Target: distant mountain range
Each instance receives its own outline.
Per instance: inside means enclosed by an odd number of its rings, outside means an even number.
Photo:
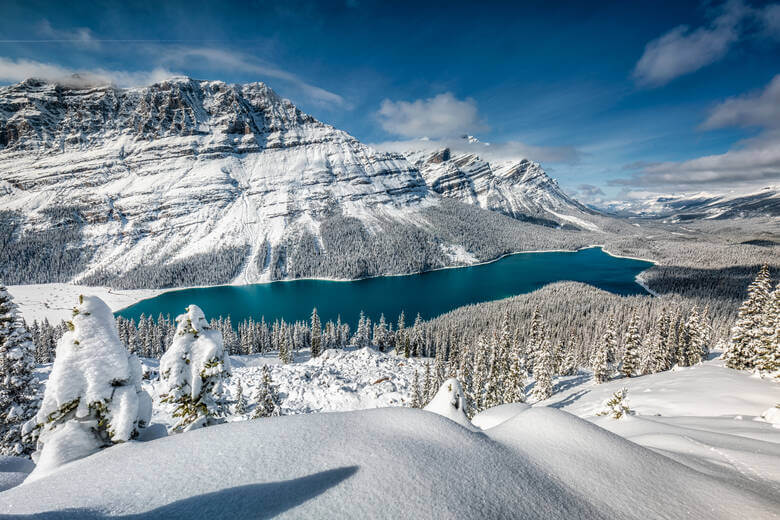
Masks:
[[[379,152],[346,133],[305,114],[262,83],[232,85],[180,77],[142,88],[120,89],[109,86],[76,87],[31,80],[0,89],[0,278],[8,283],[64,281],[131,287],[249,282],[316,275],[346,278],[396,272],[414,272],[445,265],[474,262],[516,247],[509,235],[523,222],[590,232],[598,228],[587,219],[595,213],[563,194],[538,164],[526,160],[493,165],[473,155],[457,155],[445,150],[432,154]]]
[[[602,210],[620,216],[635,216],[660,218],[670,221],[680,221],[702,219],[719,220],[737,218],[760,217],[780,217],[780,186],[769,186],[749,193],[731,194],[711,194],[706,192],[685,195],[659,196],[636,200],[614,202],[598,207]]]

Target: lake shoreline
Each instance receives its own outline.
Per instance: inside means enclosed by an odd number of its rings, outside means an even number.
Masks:
[[[372,279],[411,276],[453,269],[460,269],[488,265],[515,255],[554,253],[576,253],[587,249],[598,248],[611,257],[642,261],[657,265],[655,260],[616,254],[606,249],[604,244],[593,244],[575,249],[555,249],[518,251],[507,253],[491,259],[474,263],[458,265],[449,265],[412,273],[401,273],[387,274],[348,279],[321,277],[313,277],[263,281],[247,283],[234,283],[215,285],[202,285],[154,289],[115,289],[103,286],[86,286],[69,283],[33,284],[9,286],[8,288],[18,304],[23,317],[30,323],[35,319],[41,321],[46,318],[55,323],[70,317],[70,304],[80,293],[93,294],[104,299],[114,313],[118,313],[143,301],[157,297],[163,294],[188,290],[222,287],[238,287],[271,284],[281,282],[314,281],[337,282],[353,282]],[[658,296],[646,284],[642,276],[647,269],[636,275],[635,282],[651,296]],[[57,301],[55,307],[48,301],[54,294],[68,301]]]

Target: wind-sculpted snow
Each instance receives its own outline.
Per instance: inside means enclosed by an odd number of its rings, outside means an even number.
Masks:
[[[229,423],[147,442],[117,446],[73,463],[46,478],[10,490],[0,495],[0,511],[23,518],[49,511],[62,518],[154,518],[231,516],[238,518],[280,517],[299,518],[590,518],[734,518],[735,513],[748,518],[769,518],[776,501],[695,471],[564,412],[551,409],[531,409],[485,433],[474,432],[433,412],[397,408],[353,412],[291,416]]]

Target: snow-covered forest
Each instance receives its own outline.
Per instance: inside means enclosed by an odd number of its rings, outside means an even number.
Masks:
[[[99,452],[115,453],[119,444],[155,445],[164,436],[192,435],[197,430],[301,414],[380,407],[424,408],[473,429],[485,431],[493,442],[502,442],[499,425],[544,405],[567,409],[581,394],[594,393],[584,416],[606,428],[658,406],[629,388],[637,380],[650,392],[654,376],[711,370],[727,385],[736,385],[729,373],[754,372],[767,392],[757,403],[766,403],[777,390],[771,380],[780,374],[778,335],[780,331],[780,290],[765,266],[756,276],[730,330],[720,339],[709,312],[681,299],[675,307],[636,304],[641,301],[663,302],[664,298],[617,297],[602,308],[593,308],[596,320],[570,320],[566,329],[554,326],[562,320],[550,318],[552,308],[533,301],[566,301],[549,297],[557,292],[571,295],[594,289],[567,282],[520,297],[463,308],[431,321],[380,318],[376,323],[361,315],[356,331],[341,323],[321,323],[315,309],[308,323],[244,322],[234,328],[229,319],[207,320],[204,311],[193,305],[175,319],[145,319],[138,324],[113,316],[98,297],[80,297],[61,338],[54,326],[35,322],[29,331],[5,289],[0,294],[0,366],[4,380],[15,384],[3,387],[2,451],[15,457],[33,456],[34,469],[16,461],[5,477],[7,487],[26,478],[27,485],[17,488],[22,498],[28,486],[68,472],[79,459],[87,463]],[[728,490],[743,507],[766,508],[772,494],[747,497],[738,484]],[[780,409],[768,406],[758,412],[768,424],[780,422]],[[753,448],[742,446],[728,457],[744,460]],[[760,486],[773,486],[771,474],[758,469]],[[715,489],[706,476],[693,466],[705,489]],[[636,440],[634,429],[615,431]],[[576,309],[558,308],[558,312],[576,316]],[[598,448],[615,449],[610,439]],[[129,501],[128,510],[144,506]],[[527,416],[522,424],[537,424]],[[520,310],[532,308],[528,317]]]

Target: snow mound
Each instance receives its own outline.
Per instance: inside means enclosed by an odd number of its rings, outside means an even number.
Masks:
[[[492,428],[512,418],[528,409],[530,405],[523,403],[509,403],[487,409],[475,415],[471,421],[473,425],[483,430]]]
[[[759,489],[702,473],[565,412],[545,407],[534,407],[485,432],[490,438],[507,446],[516,454],[527,459],[567,485],[576,494],[589,498],[597,508],[615,518],[706,518],[710,519],[757,518],[771,518],[780,505],[780,495],[761,493]],[[630,416],[620,421],[608,421],[614,424],[628,425],[636,419]]]
[[[467,402],[461,386],[457,379],[451,378],[444,381],[440,388],[428,405],[424,407],[424,410],[439,414],[469,429],[473,428],[472,424],[469,420],[465,412],[465,408]]]
[[[354,412],[291,416],[223,424],[144,443],[126,443],[77,461],[40,480],[9,490],[0,496],[0,513],[31,514],[66,511],[73,518],[141,514],[146,518],[250,518],[278,516],[300,518],[600,518],[609,516],[520,456],[512,456],[504,446],[436,414],[412,409],[397,408]]]
[[[761,417],[767,422],[771,424],[776,428],[780,428],[780,406],[776,406],[768,409],[761,414]]]

